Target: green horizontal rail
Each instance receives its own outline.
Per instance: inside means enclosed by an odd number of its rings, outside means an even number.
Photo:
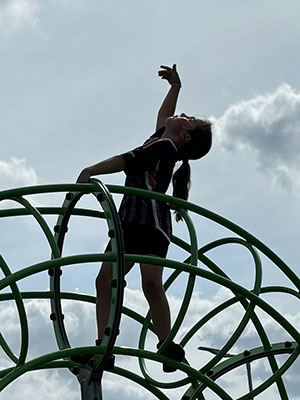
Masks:
[[[255,294],[234,282],[227,279],[221,276],[175,260],[161,259],[163,258],[135,255],[125,255],[125,262],[136,262],[163,266],[184,271],[209,280],[236,292],[248,299],[265,311],[282,325],[286,330],[294,339],[296,342],[300,343],[300,333],[277,311],[271,306]],[[105,254],[98,253],[94,254],[70,256],[38,263],[18,271],[0,281],[0,290],[1,290],[11,284],[27,277],[33,274],[41,272],[51,268],[56,268],[84,263],[90,263],[102,261],[112,261],[116,259],[113,254]]]

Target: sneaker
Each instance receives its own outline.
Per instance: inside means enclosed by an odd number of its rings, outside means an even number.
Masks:
[[[181,362],[183,361],[185,356],[185,352],[183,348],[178,344],[171,342],[164,351],[160,353],[160,354],[169,358],[174,361]],[[163,364],[163,371],[167,373],[175,372],[177,369],[169,365],[165,364]],[[162,341],[158,343],[157,347],[158,349],[162,346],[163,342],[164,341]]]

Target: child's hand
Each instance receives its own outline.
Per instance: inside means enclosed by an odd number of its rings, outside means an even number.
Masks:
[[[166,79],[172,87],[173,86],[181,86],[181,82],[177,71],[176,68],[176,64],[174,64],[172,68],[162,65],[159,67],[163,69],[158,72],[158,74],[162,79]]]
[[[80,174],[78,178],[77,179],[76,183],[89,183],[90,177],[91,176],[89,172],[85,169],[84,169]]]

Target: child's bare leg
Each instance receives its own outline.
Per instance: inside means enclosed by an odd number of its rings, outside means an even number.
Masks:
[[[167,300],[163,286],[162,279],[162,275],[163,267],[146,264],[141,264],[142,281],[142,285],[145,296],[149,304],[151,315],[156,333],[160,341],[164,340],[168,335],[170,331],[171,322],[169,305]]]
[[[98,335],[98,339],[101,339],[103,337],[105,328],[107,324],[110,306],[111,292],[112,270],[112,262],[103,262],[99,273],[96,279],[96,312]]]
[[[112,262],[103,262],[99,273],[96,279],[96,315],[97,321],[98,339],[102,339],[107,323],[110,309],[111,295],[112,268]],[[132,263],[125,263],[125,275],[128,273],[134,264]]]

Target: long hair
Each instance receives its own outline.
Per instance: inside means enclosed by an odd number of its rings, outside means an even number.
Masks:
[[[174,174],[172,179],[173,189],[173,196],[184,200],[188,200],[189,191],[191,186],[191,169],[189,164],[189,160],[194,160],[199,159],[206,155],[209,151],[212,143],[211,122],[208,120],[200,120],[197,128],[189,132],[191,135],[191,140],[179,149],[178,156],[178,160],[182,160],[182,164]],[[179,222],[183,217],[176,211],[176,221]]]

